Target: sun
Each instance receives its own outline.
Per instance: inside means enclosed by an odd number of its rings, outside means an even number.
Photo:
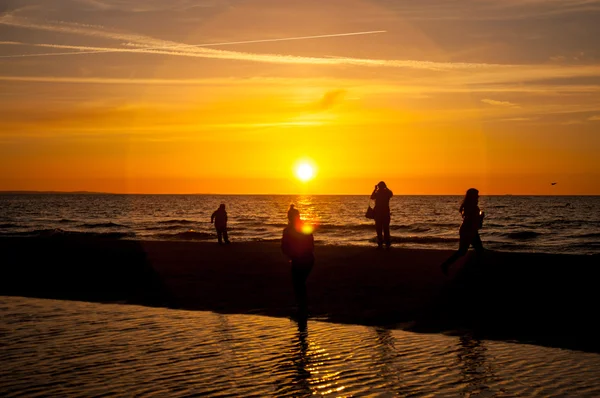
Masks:
[[[308,181],[314,178],[315,172],[314,167],[311,165],[305,162],[299,164],[298,165],[295,170],[297,178],[304,182]]]

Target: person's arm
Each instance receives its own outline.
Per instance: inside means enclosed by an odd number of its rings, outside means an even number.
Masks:
[[[378,189],[377,185],[376,185],[374,190],[371,195],[370,199],[375,200],[376,198],[377,193]]]
[[[216,215],[216,211],[212,213],[211,218],[211,223],[215,222],[214,221],[214,219]]]
[[[290,248],[289,237],[285,230],[282,236],[281,247],[282,253],[289,257],[291,257],[291,252]]]

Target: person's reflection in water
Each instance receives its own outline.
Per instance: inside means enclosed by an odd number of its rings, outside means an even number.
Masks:
[[[275,374],[283,377],[276,382],[276,396],[308,397],[313,395],[313,391],[311,388],[311,374],[310,369],[311,367],[309,355],[309,345],[307,324],[307,320],[304,316],[296,319],[297,325],[297,332],[291,346],[289,353],[289,357],[286,355],[282,355],[280,364],[275,369]]]
[[[465,386],[463,392],[463,396],[469,396],[481,394],[488,390],[494,376],[491,366],[487,361],[486,354],[487,350],[483,342],[468,334],[460,337],[457,355],[458,363],[462,379]]]
[[[298,339],[298,344],[296,348],[297,355],[295,359],[296,375],[296,383],[300,386],[302,391],[305,392],[310,393],[310,384],[311,372],[307,369],[309,366],[308,351],[309,347],[308,336],[307,321],[307,317],[300,317],[297,319],[298,331],[297,335]]]
[[[377,354],[375,366],[377,366],[377,374],[381,376],[385,384],[383,386],[386,390],[393,391],[399,396],[406,396],[410,395],[406,389],[402,378],[403,370],[398,367],[397,358],[399,355],[395,347],[395,339],[390,330],[382,328],[375,328],[376,336],[376,352]]]

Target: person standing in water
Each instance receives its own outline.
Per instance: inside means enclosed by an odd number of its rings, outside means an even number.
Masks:
[[[375,201],[374,212],[378,248],[381,248],[383,243],[385,242],[386,247],[389,248],[391,244],[390,227],[391,216],[389,202],[393,195],[392,191],[386,187],[386,183],[382,181],[377,184],[370,198]]]
[[[225,204],[220,204],[219,208],[214,212],[212,213],[211,218],[211,223],[215,222],[214,223],[216,230],[219,244],[222,244],[223,240],[227,244],[231,243],[228,238],[227,227],[227,222],[228,218],[227,213],[225,209]]]
[[[482,226],[485,213],[481,211],[478,205],[479,195],[479,190],[470,187],[467,191],[459,210],[463,220],[459,230],[460,241],[458,251],[449,257],[441,266],[442,272],[447,275],[449,267],[459,258],[465,255],[472,244],[475,249],[477,254],[481,254],[484,250],[478,231]]]
[[[301,315],[307,313],[307,302],[306,281],[313,267],[315,259],[314,254],[314,237],[312,233],[312,228],[302,223],[299,211],[291,204],[287,214],[288,218],[288,224],[283,231],[281,246],[282,252],[288,257],[291,264],[291,272],[294,292],[299,311]]]

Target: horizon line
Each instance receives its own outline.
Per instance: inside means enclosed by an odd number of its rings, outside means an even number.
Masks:
[[[133,192],[124,193],[114,192],[90,191],[83,190],[69,191],[41,190],[0,190],[0,195],[15,194],[76,194],[99,195],[144,195],[183,196],[187,195],[200,196],[297,196],[301,195],[310,196],[370,196],[369,193],[362,194],[344,193],[329,193],[325,194],[303,193],[155,193]],[[536,194],[518,193],[516,194],[507,193],[503,194],[482,194],[479,196],[600,196],[600,194]],[[417,194],[396,194],[393,196],[464,196],[464,193],[454,194],[447,193],[431,194]]]

